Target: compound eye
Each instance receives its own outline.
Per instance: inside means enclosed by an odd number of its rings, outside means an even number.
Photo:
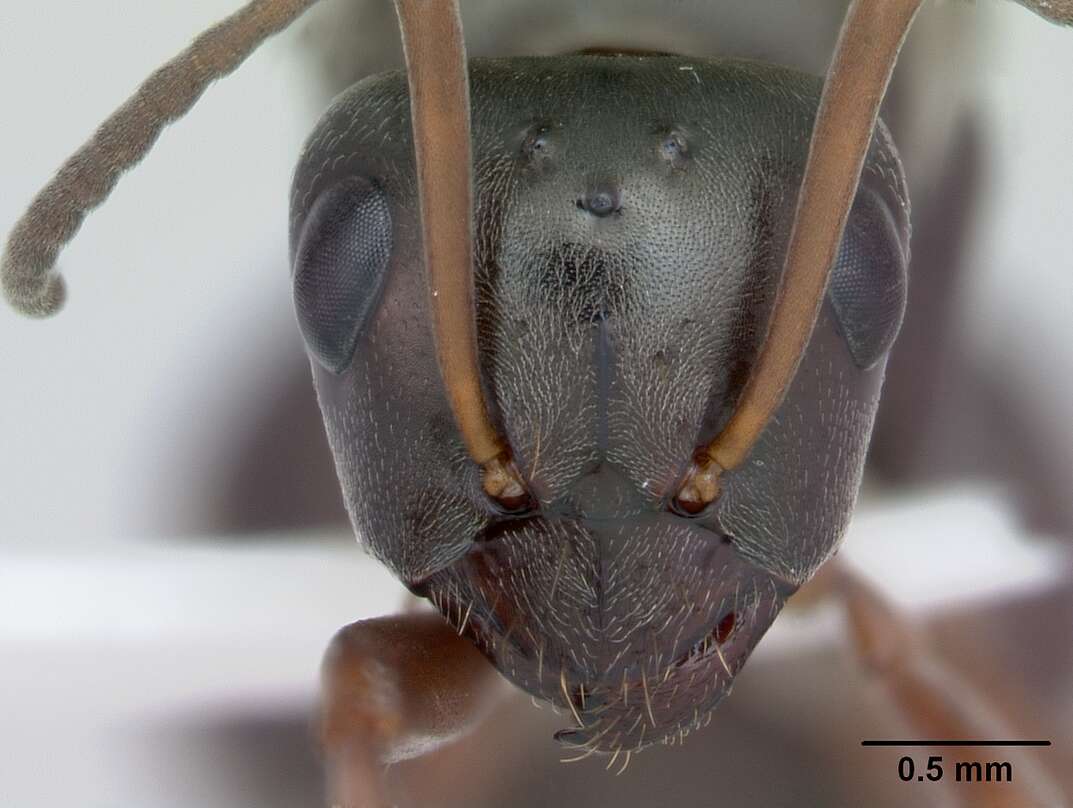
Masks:
[[[835,321],[857,366],[868,370],[879,362],[891,348],[899,330],[905,308],[907,289],[907,259],[893,218],[886,204],[873,192],[862,188],[859,192],[846,226],[836,263],[832,271],[828,294],[835,313]]]
[[[352,177],[342,181],[322,193],[312,205],[302,229],[297,248],[293,275],[295,307],[300,328],[309,351],[319,364],[336,374],[348,369],[364,326],[375,308],[392,248],[391,220],[386,194],[366,178]]]

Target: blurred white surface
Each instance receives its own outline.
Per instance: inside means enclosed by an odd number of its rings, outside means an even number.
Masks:
[[[74,541],[0,548],[0,806],[139,806],[143,808],[264,805],[257,793],[279,787],[273,805],[293,804],[286,794],[307,792],[317,778],[311,722],[320,659],[333,633],[347,623],[400,608],[406,593],[391,575],[352,544],[341,544],[337,537],[300,535],[258,543],[151,543],[140,540],[100,542],[91,549]],[[262,766],[261,783],[235,783],[235,774],[244,770],[227,755],[259,754],[278,737],[274,724],[297,723],[298,748],[266,752],[279,765]]]

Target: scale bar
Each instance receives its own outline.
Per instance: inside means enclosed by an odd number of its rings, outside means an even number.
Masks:
[[[876,740],[862,740],[861,745],[865,747],[895,747],[899,746],[920,747],[958,746],[965,747],[1048,747],[1053,744],[1050,740],[987,740],[953,739],[901,740],[874,739]]]

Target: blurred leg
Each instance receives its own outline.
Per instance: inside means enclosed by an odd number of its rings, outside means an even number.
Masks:
[[[322,673],[322,704],[320,734],[328,763],[331,805],[361,808],[391,805],[382,780],[385,764],[423,755],[467,733],[485,717],[505,690],[495,668],[466,640],[456,635],[437,613],[423,612],[384,617],[352,624],[339,631],[326,653]]]
[[[1004,722],[986,696],[972,688],[958,673],[936,656],[924,635],[905,614],[901,613],[872,586],[841,564],[830,562],[817,577],[811,594],[828,593],[838,595],[844,603],[854,646],[863,664],[877,674],[896,708],[918,739],[1016,739],[1019,735]],[[1017,775],[1015,782],[953,787],[951,794],[963,800],[960,804],[978,806],[1037,806],[1067,804],[1059,788],[1040,765],[1024,750],[1003,747],[1001,754],[1012,762]]]

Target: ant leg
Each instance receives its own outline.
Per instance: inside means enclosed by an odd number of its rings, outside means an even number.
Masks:
[[[863,664],[879,678],[893,703],[909,726],[923,739],[995,739],[1017,737],[997,714],[984,695],[974,689],[948,665],[934,654],[923,631],[905,616],[876,589],[842,564],[832,560],[816,576],[812,594],[836,594],[846,608],[848,625],[854,647]],[[972,806],[1026,806],[1067,804],[1062,791],[1037,761],[1023,754],[1014,758],[1014,767],[1018,773],[1017,781],[973,785],[965,798]],[[1008,756],[1017,750],[1009,749],[1003,752]]]
[[[411,613],[356,622],[343,628],[334,637],[326,653],[322,670],[322,699],[319,733],[328,763],[331,805],[349,808],[371,808],[390,805],[383,778],[387,764],[424,755],[462,736],[477,726],[497,702],[497,694],[504,692],[495,669],[470,642],[456,634],[437,613],[427,612]]]

